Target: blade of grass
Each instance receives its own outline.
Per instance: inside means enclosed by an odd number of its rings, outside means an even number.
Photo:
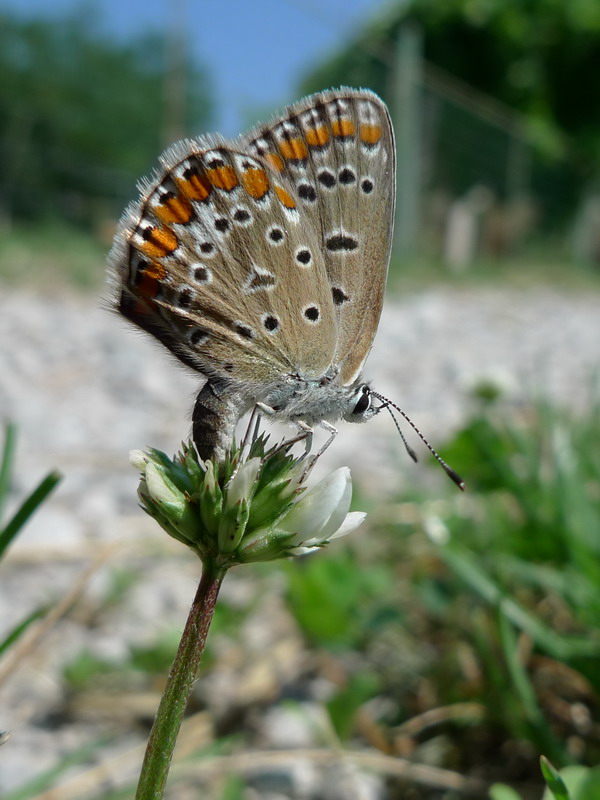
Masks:
[[[12,471],[12,467],[16,443],[17,427],[12,423],[5,424],[5,434],[1,465],[0,466],[0,520],[2,519],[4,508],[8,494],[9,484]]]
[[[15,642],[19,639],[22,634],[26,631],[30,624],[44,616],[47,609],[44,607],[36,610],[15,626],[0,643],[0,656]]]
[[[4,552],[31,516],[62,479],[62,475],[57,471],[53,471],[47,475],[31,493],[21,505],[0,533],[0,558]]]
[[[567,788],[558,771],[550,761],[543,755],[540,758],[540,766],[543,776],[548,788],[556,800],[569,800],[570,797]]]
[[[518,629],[530,636],[539,647],[558,660],[565,660],[576,657],[597,657],[600,653],[600,642],[579,637],[564,637],[550,629],[511,598],[505,596],[504,592],[489,577],[469,554],[452,545],[440,548],[440,554],[446,564],[488,603],[494,607],[501,607],[502,611]]]
[[[536,694],[532,685],[527,671],[519,657],[519,649],[515,632],[510,621],[500,607],[499,612],[499,630],[505,662],[508,668],[513,687],[519,699],[522,710],[531,728],[537,735],[540,745],[556,760],[564,763],[569,761],[567,754],[553,734],[546,721],[537,701]]]

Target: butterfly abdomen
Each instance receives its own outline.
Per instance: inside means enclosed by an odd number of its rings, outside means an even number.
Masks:
[[[236,391],[232,391],[229,385],[221,385],[217,382],[208,381],[201,390],[196,400],[192,418],[192,434],[195,446],[201,459],[212,459],[216,461],[222,460],[232,443],[236,425],[240,418],[252,405],[242,394]]]

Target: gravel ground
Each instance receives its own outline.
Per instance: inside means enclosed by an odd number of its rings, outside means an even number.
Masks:
[[[87,738],[71,726],[58,733],[45,724],[61,693],[59,666],[86,646],[106,656],[122,656],[127,642],[151,640],[159,630],[182,623],[194,589],[198,567],[164,544],[135,505],[136,474],[126,462],[129,449],[152,445],[172,453],[189,432],[189,417],[199,378],[180,367],[146,336],[135,332],[92,299],[73,296],[52,300],[13,290],[0,296],[0,418],[19,423],[19,435],[14,486],[14,504],[52,468],[58,468],[65,476],[56,493],[32,521],[0,569],[1,634],[33,609],[66,594],[91,556],[111,541],[119,545],[145,536],[151,547],[165,547],[174,557],[147,564],[147,577],[133,591],[128,611],[90,629],[89,619],[69,617],[44,641],[42,653],[24,662],[3,689],[1,728],[13,729],[13,737],[0,756],[0,792],[30,777],[33,747],[38,771]],[[493,379],[502,386],[510,403],[520,403],[540,394],[579,409],[590,399],[593,378],[600,366],[600,293],[577,294],[548,290],[438,289],[413,294],[387,304],[366,373],[375,387],[404,408],[434,444],[443,441],[468,415],[470,390],[482,379]],[[413,481],[424,468],[409,462],[386,414],[364,426],[340,424],[341,433],[322,461],[321,470],[348,463],[363,491],[393,492],[411,470]],[[99,570],[85,592],[90,603],[106,594],[111,569]],[[243,603],[249,590],[241,576],[230,582],[229,601]],[[259,640],[256,651],[266,651],[282,635],[276,624],[271,637]]]

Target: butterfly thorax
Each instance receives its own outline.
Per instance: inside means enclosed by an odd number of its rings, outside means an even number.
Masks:
[[[370,387],[358,379],[350,385],[341,385],[327,375],[319,379],[308,378],[294,373],[278,384],[272,384],[264,391],[251,390],[249,386],[234,385],[229,381],[213,379],[206,383],[198,396],[193,413],[193,438],[201,458],[222,458],[232,442],[236,426],[242,416],[257,404],[265,412],[277,419],[288,422],[303,422],[312,427],[325,421],[334,422],[342,418],[352,422],[365,422],[380,410],[372,405]]]
[[[350,385],[342,385],[328,374],[316,379],[306,377],[301,374],[290,375],[288,379],[255,399],[269,408],[273,410],[273,417],[292,422],[300,420],[311,426],[317,425],[322,421],[335,422],[343,418],[349,421],[365,421],[365,413],[354,414],[355,409],[363,396],[363,381],[359,378]],[[362,411],[368,411],[366,406]]]

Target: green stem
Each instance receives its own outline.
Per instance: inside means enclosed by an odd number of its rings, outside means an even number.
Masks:
[[[189,697],[196,679],[200,660],[203,652],[225,570],[216,568],[214,564],[206,563],[203,567],[203,572],[167,682],[150,735],[134,800],[162,800],[173,753]]]

